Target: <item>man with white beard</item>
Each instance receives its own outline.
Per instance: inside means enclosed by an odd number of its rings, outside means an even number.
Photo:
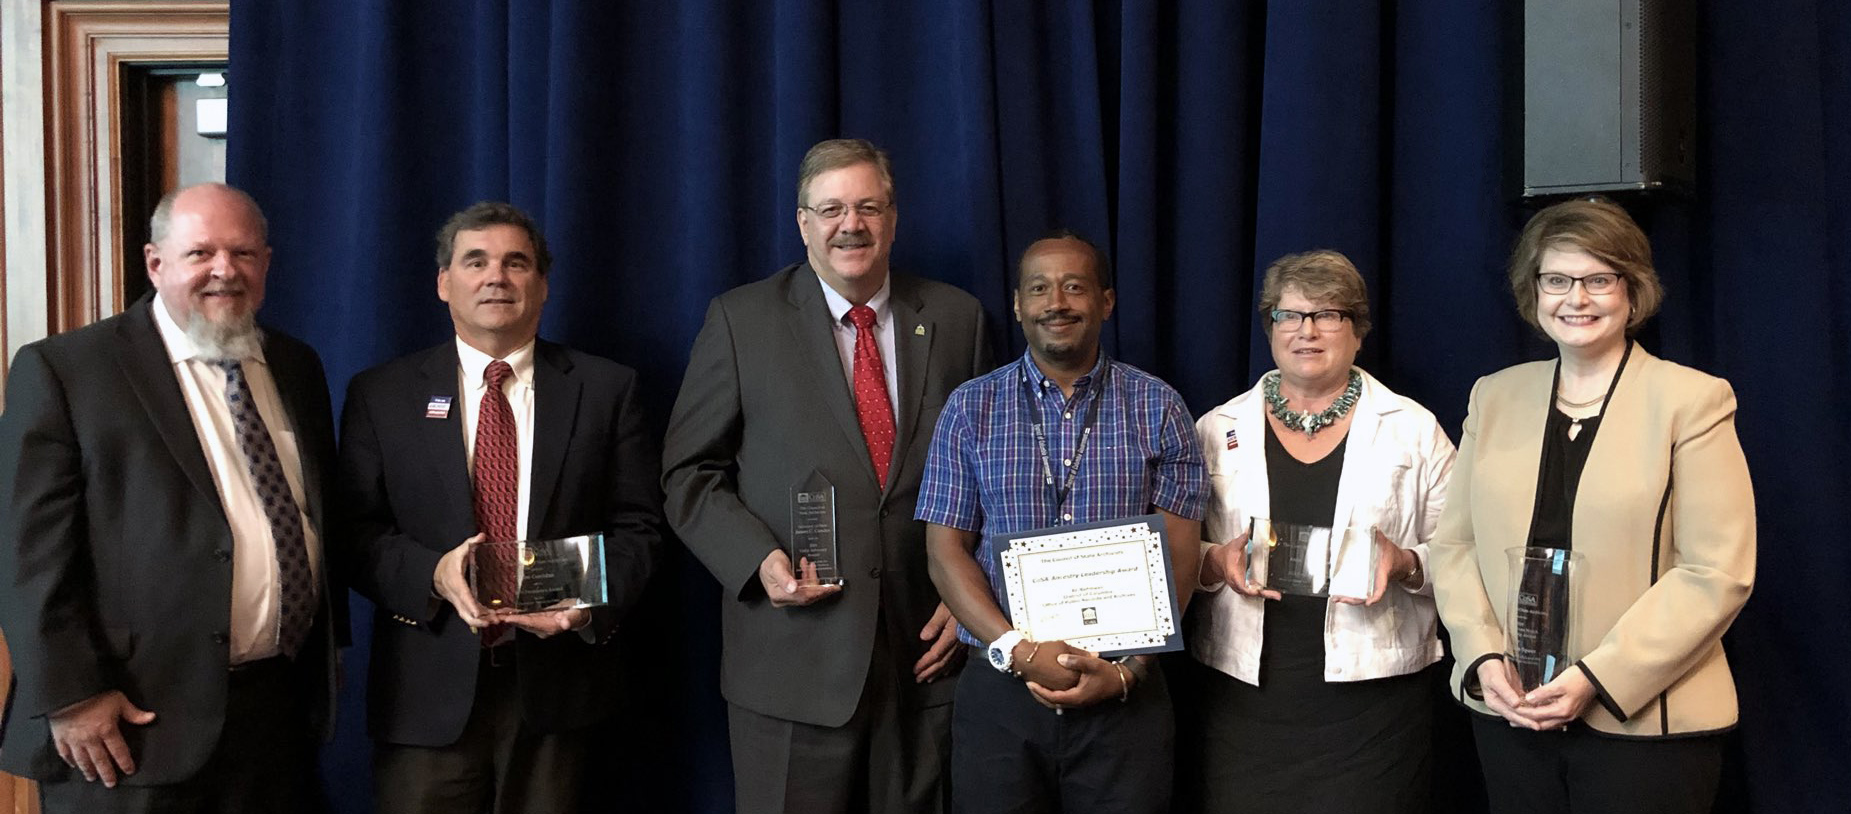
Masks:
[[[15,662],[17,685],[0,743],[0,769],[40,780],[46,812],[316,811],[315,747],[330,731],[336,637],[345,638],[344,593],[328,583],[338,571],[323,555],[324,504],[334,449],[329,397],[320,360],[307,345],[255,323],[271,255],[263,215],[250,196],[226,185],[207,184],[174,191],[157,205],[143,258],[154,290],[116,317],[23,347],[12,362],[0,424],[0,620]]]

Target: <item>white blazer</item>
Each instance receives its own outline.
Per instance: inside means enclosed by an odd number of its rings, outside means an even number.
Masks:
[[[1363,383],[1348,433],[1335,510],[1336,525],[1375,526],[1395,544],[1414,550],[1427,576],[1428,545],[1443,507],[1455,449],[1430,410],[1390,390],[1358,367]],[[1357,681],[1412,673],[1442,658],[1429,576],[1418,587],[1392,586],[1374,607],[1329,602],[1324,629],[1326,682]],[[1270,515],[1270,496],[1265,455],[1265,398],[1257,386],[1205,414],[1195,423],[1213,489],[1205,524],[1204,555],[1244,532],[1250,517]],[[1200,586],[1190,614],[1189,649],[1201,663],[1249,684],[1258,684],[1265,599],[1241,595],[1225,584]]]

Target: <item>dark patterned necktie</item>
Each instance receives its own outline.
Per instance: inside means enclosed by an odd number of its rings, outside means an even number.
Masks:
[[[519,493],[518,478],[519,467],[517,430],[511,408],[503,390],[506,380],[513,375],[508,362],[497,360],[489,364],[484,372],[485,392],[481,398],[476,429],[473,475],[474,507],[478,530],[493,542],[511,542],[517,540],[516,527]],[[518,586],[516,552],[512,546],[491,546],[479,550],[485,555],[478,563],[478,581],[483,596],[503,599],[504,607],[511,606]],[[483,645],[491,647],[504,641],[513,634],[512,625],[492,623],[482,631]]]
[[[856,328],[856,341],[853,362],[853,386],[858,419],[879,484],[886,485],[895,437],[893,412],[886,385],[884,368],[875,335],[875,312],[867,304],[851,307],[847,315]]]
[[[225,395],[240,447],[244,454],[253,485],[273,537],[277,563],[279,606],[278,646],[283,656],[293,657],[300,649],[312,624],[315,607],[315,589],[299,507],[291,492],[272,438],[254,402],[240,362],[236,360],[216,360],[212,362],[226,373]]]

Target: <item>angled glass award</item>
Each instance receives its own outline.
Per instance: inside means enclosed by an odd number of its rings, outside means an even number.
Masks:
[[[550,540],[477,542],[471,545],[469,576],[471,590],[478,603],[487,611],[519,613],[589,607],[608,604],[608,591],[604,571],[604,534],[598,533]]]
[[[1549,683],[1575,662],[1581,654],[1575,652],[1571,625],[1575,622],[1571,610],[1576,605],[1577,573],[1583,566],[1580,555],[1565,549],[1538,547],[1517,547],[1506,550],[1509,567],[1510,592],[1506,620],[1506,655],[1513,685],[1522,692],[1528,692]]]
[[[835,488],[819,471],[813,470],[804,480],[790,487],[790,531],[788,552],[793,573],[800,585],[842,585],[846,581],[842,578],[838,557],[835,509]]]
[[[1333,596],[1363,598],[1373,593],[1378,556],[1373,528],[1358,526],[1335,528],[1305,524],[1278,522],[1256,517],[1251,519],[1246,547],[1247,563],[1246,577],[1250,585],[1287,594],[1321,597]]]

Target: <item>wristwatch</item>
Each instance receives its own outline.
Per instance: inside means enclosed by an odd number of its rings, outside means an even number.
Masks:
[[[1136,656],[1123,656],[1112,660],[1118,664],[1124,666],[1140,684],[1149,678],[1149,667]]]
[[[988,646],[987,654],[990,664],[997,670],[1004,673],[1011,673],[1013,664],[1013,648],[1024,639],[1023,635],[1015,629],[1010,629],[1000,636]]]

